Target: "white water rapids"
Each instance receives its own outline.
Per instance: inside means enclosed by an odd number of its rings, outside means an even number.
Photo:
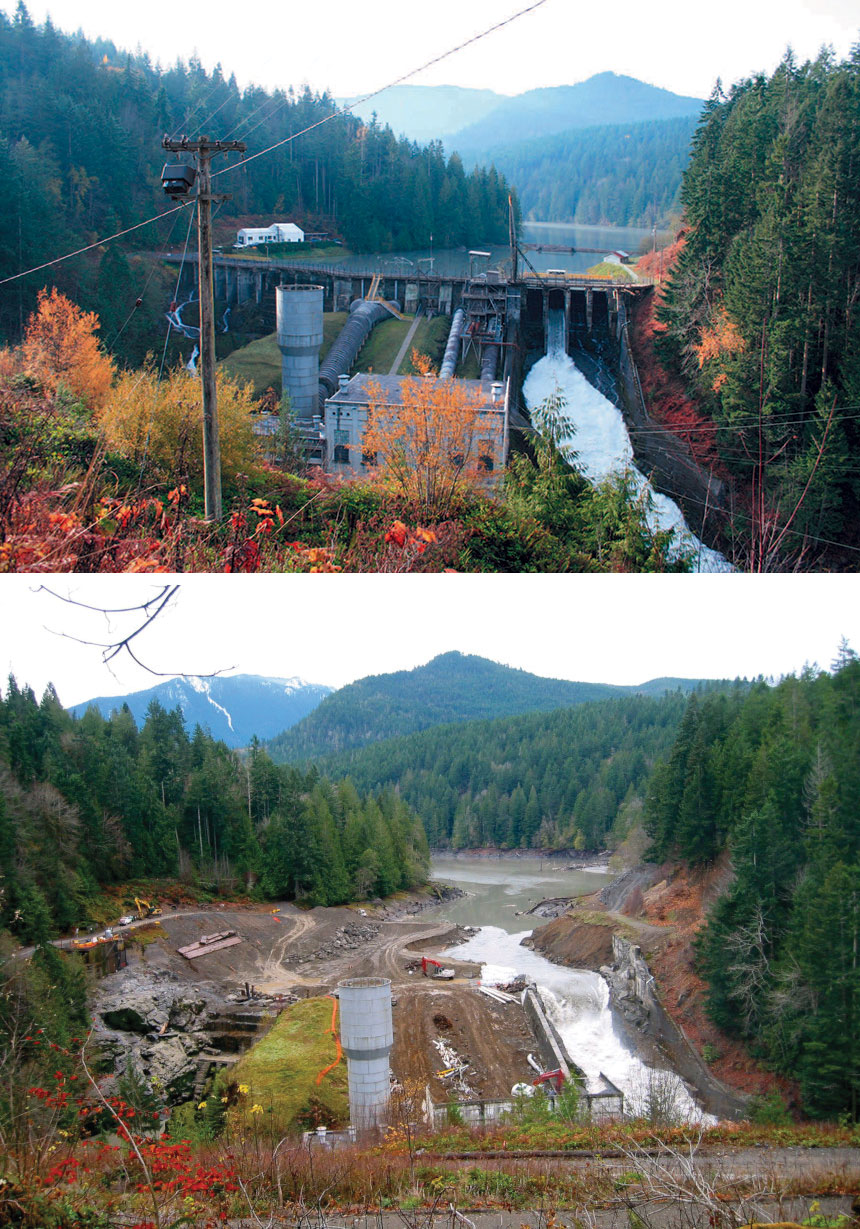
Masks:
[[[551,1019],[572,1059],[584,1071],[590,1090],[598,1087],[601,1073],[624,1092],[627,1112],[647,1112],[648,1096],[659,1097],[664,1106],[669,1101],[673,1116],[690,1121],[715,1121],[703,1112],[674,1073],[649,1068],[630,1047],[618,1029],[610,1007],[608,987],[602,977],[595,973],[558,966],[520,943],[529,931],[512,934],[497,926],[484,926],[472,938],[450,950],[446,955],[482,963],[482,981],[488,984],[509,982],[520,972],[537,984]]]
[[[530,412],[542,405],[555,394],[560,393],[564,402],[562,415],[574,430],[562,434],[558,442],[561,453],[593,486],[614,475],[628,475],[635,495],[645,497],[647,523],[653,531],[674,530],[670,553],[674,559],[682,555],[694,557],[693,570],[701,572],[725,572],[734,570],[723,555],[703,544],[690,530],[678,505],[668,497],[654,490],[635,465],[632,446],[621,412],[586,379],[565,351],[564,313],[555,309],[549,313],[547,355],[533,366],[523,386],[523,395]]]

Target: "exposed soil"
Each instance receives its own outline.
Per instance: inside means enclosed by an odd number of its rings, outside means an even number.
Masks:
[[[507,1098],[514,1082],[534,1080],[534,1073],[527,1061],[527,1054],[535,1049],[535,1041],[520,1004],[497,1004],[471,988],[456,984],[444,987],[422,980],[398,991],[394,1015],[395,1042],[392,1054],[392,1069],[400,1079],[409,1078],[430,1085],[432,1099],[437,1103],[452,1099]],[[454,1077],[440,1078],[436,1073],[446,1069],[446,1064],[433,1044],[434,1039],[441,1039],[468,1065],[461,1077],[470,1091],[466,1094],[454,1084]]]
[[[562,916],[536,931],[526,945],[538,951],[548,959],[558,964],[598,971],[601,967],[613,963],[612,936],[616,928],[610,924],[605,925],[578,921],[575,916]]]
[[[159,921],[158,938],[140,951],[131,950],[130,968],[139,967],[141,978],[168,974],[226,1004],[247,983],[268,997],[327,994],[345,977],[384,976],[393,981],[395,1036],[391,1068],[398,1079],[430,1084],[434,1098],[443,1101],[453,1097],[494,1098],[508,1096],[513,1082],[535,1077],[525,1058],[536,1044],[520,1004],[498,1004],[479,993],[474,983],[480,966],[445,956],[444,964],[455,971],[455,980],[443,983],[425,976],[415,967],[421,955],[434,956],[463,936],[461,930],[442,920],[421,920],[421,897],[392,905],[302,910],[293,905],[251,907],[167,908]],[[236,931],[243,942],[187,961],[176,950],[222,929]],[[441,1038],[465,1067],[461,1074],[468,1093],[435,1075],[449,1066],[432,1043]],[[152,920],[127,928],[130,939],[138,927],[152,931]]]
[[[656,979],[661,1004],[670,1019],[700,1055],[707,1045],[720,1057],[708,1064],[710,1073],[728,1087],[745,1094],[764,1094],[777,1087],[791,1105],[796,1091],[790,1083],[761,1068],[743,1046],[728,1037],[708,1020],[704,1009],[707,986],[695,971],[695,940],[711,905],[726,888],[733,872],[726,857],[707,870],[694,870],[669,864],[662,867],[644,866],[628,871],[593,897],[579,898],[564,915],[536,932],[530,944],[556,963],[599,971],[603,966],[612,964],[612,935],[616,932],[639,945]]]
[[[790,1082],[760,1068],[744,1047],[719,1030],[706,1016],[704,1010],[706,983],[696,974],[694,942],[710,906],[729,883],[732,873],[726,856],[708,870],[691,871],[681,867],[668,867],[658,881],[642,895],[642,916],[664,928],[664,938],[651,954],[650,963],[660,989],[661,1000],[667,1012],[699,1052],[708,1044],[720,1057],[709,1064],[712,1073],[729,1086],[748,1094],[764,1094],[776,1087],[791,1104],[797,1092]]]

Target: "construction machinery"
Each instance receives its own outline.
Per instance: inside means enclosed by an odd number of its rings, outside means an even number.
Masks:
[[[454,978],[454,969],[443,968],[439,961],[429,957],[423,956],[421,960],[422,975],[429,976],[446,980],[450,980]]]
[[[137,907],[138,914],[141,918],[157,916],[161,916],[162,911],[157,902],[153,902],[135,897],[134,899]]]
[[[535,1088],[545,1084],[549,1087],[545,1089],[548,1093],[558,1095],[561,1091],[565,1081],[565,1075],[560,1067],[554,1070],[542,1072],[532,1083]]]

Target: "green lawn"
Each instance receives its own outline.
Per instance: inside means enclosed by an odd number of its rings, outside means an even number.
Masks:
[[[290,244],[278,245],[270,244],[267,251],[265,245],[257,245],[243,249],[233,249],[231,242],[226,241],[221,244],[221,254],[232,259],[255,261],[264,261],[268,259],[282,261],[287,260],[315,264],[340,262],[352,255],[349,249],[337,244],[294,245]]]
[[[219,368],[238,379],[252,384],[255,396],[259,396],[272,386],[279,396],[282,390],[281,357],[275,333],[237,349],[219,363]],[[387,375],[412,322],[412,317],[402,320],[391,318],[381,321],[372,331],[358,357],[354,370],[361,372],[372,371],[379,375]],[[411,349],[428,355],[436,366],[440,363],[451,322],[447,317],[438,316],[431,319],[421,319],[415,334],[412,345],[399,370],[400,375],[415,375],[411,359]],[[320,362],[324,359],[347,319],[347,312],[329,313],[324,316],[324,339],[320,354]]]
[[[255,396],[259,396],[271,386],[279,396],[282,390],[281,355],[277,345],[277,338],[275,333],[254,341],[235,351],[219,363],[219,368],[243,382],[252,382]],[[346,321],[347,312],[324,313],[324,340],[320,352],[320,361],[324,358]]]
[[[587,271],[589,276],[612,278],[613,280],[635,282],[637,279],[636,275],[629,269],[623,265],[609,261],[604,261],[592,267]]]
[[[282,1133],[308,1125],[315,1112],[321,1117],[323,1125],[345,1124],[348,1120],[348,1094],[346,1061],[345,1057],[316,1084],[317,1075],[337,1058],[337,1046],[330,1029],[334,999],[313,998],[299,1001],[283,1011],[268,1034],[248,1051],[230,1071],[231,1082],[249,1087],[235,1112],[243,1119],[246,1126],[255,1126],[268,1133]],[[262,1110],[252,1113],[253,1106],[260,1106]]]
[[[425,318],[421,320],[411,343],[410,350],[399,369],[399,375],[411,375],[416,374],[412,361],[411,352],[414,350],[429,357],[434,366],[438,368],[444,355],[444,349],[450,329],[450,318],[446,316],[436,316],[431,319]]]
[[[411,316],[403,320],[392,318],[383,320],[374,327],[361,350],[354,366],[354,372],[373,372],[378,375],[387,375],[411,324]]]

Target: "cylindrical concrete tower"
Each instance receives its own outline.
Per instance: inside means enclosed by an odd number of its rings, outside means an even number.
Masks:
[[[351,1124],[358,1127],[370,1127],[378,1122],[388,1103],[390,1086],[389,1054],[393,1043],[391,984],[390,979],[368,977],[344,980],[338,984],[342,1049],[348,1060],[348,1081]]]
[[[315,286],[281,286],[277,288],[276,297],[278,346],[282,354],[282,373],[284,389],[289,393],[293,413],[299,420],[310,421],[318,411],[319,352],[323,339],[323,313],[324,287]]]

